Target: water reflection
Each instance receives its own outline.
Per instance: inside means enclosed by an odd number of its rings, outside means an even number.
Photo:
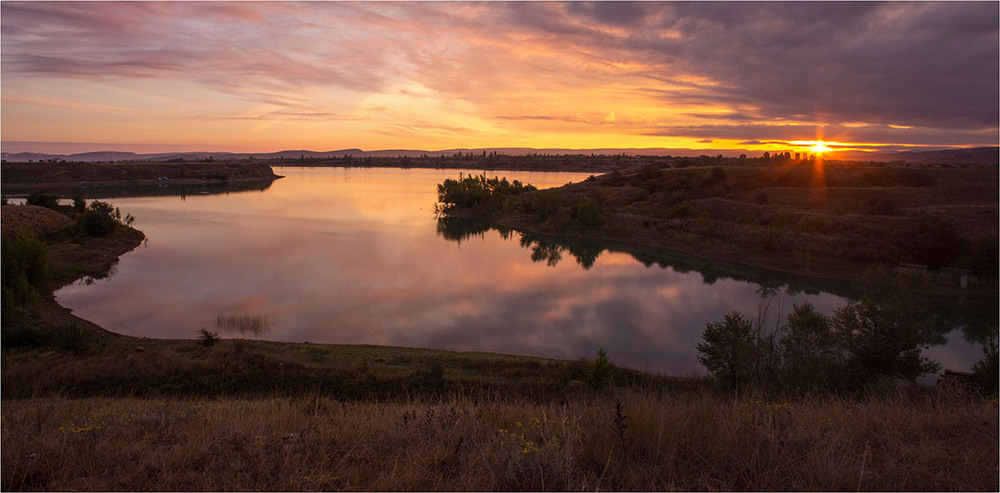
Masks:
[[[238,314],[218,315],[215,320],[215,327],[220,330],[228,333],[246,336],[259,336],[267,333],[271,331],[273,327],[273,319],[265,315],[255,315],[244,313]]]
[[[260,334],[229,332],[229,337],[253,337],[296,342],[374,344],[510,353],[572,359],[593,357],[602,346],[616,364],[676,375],[704,372],[694,354],[705,324],[731,310],[755,314],[760,285],[775,286],[786,311],[794,303],[809,302],[828,315],[848,299],[839,292],[739,267],[730,268],[711,262],[592,242],[566,242],[434,217],[436,183],[458,176],[458,170],[316,169],[283,168],[275,172],[287,176],[259,193],[193,195],[182,201],[166,196],[116,198],[115,205],[136,217],[136,226],[147,234],[148,244],[122,257],[113,276],[86,285],[81,282],[58,291],[57,300],[80,316],[109,329],[134,336],[195,339],[199,328],[215,326],[220,317],[263,316]],[[505,173],[507,177],[544,188],[586,178],[580,174]],[[958,363],[947,368],[966,369],[982,354],[976,345],[945,352]],[[968,312],[956,306],[955,317]]]
[[[483,238],[489,230],[495,231],[504,240],[516,235],[522,247],[531,250],[530,260],[554,266],[561,261],[564,253],[569,254],[583,270],[589,270],[603,252],[618,252],[627,254],[647,267],[657,266],[664,269],[669,268],[681,273],[694,272],[700,274],[704,283],[711,285],[721,278],[753,282],[767,288],[775,289],[786,285],[790,293],[818,294],[822,292],[829,292],[845,297],[854,297],[858,295],[856,287],[844,282],[815,280],[753,267],[688,256],[659,249],[620,243],[581,239],[559,238],[519,232],[497,225],[487,218],[477,217],[473,218],[441,216],[437,218],[437,232],[443,239],[460,243],[476,237]]]
[[[564,259],[564,254],[572,257],[583,270],[590,270],[604,252],[627,254],[647,267],[657,266],[680,273],[700,273],[703,284],[711,286],[721,279],[749,282],[759,286],[758,294],[782,292],[791,297],[801,293],[815,295],[822,293],[832,293],[843,298],[837,306],[841,306],[849,299],[859,299],[867,296],[882,299],[894,298],[900,303],[899,290],[904,286],[893,286],[886,292],[880,292],[870,284],[820,281],[771,272],[751,267],[683,256],[657,249],[587,240],[555,238],[519,232],[495,225],[489,219],[442,216],[438,218],[438,234],[447,240],[459,242],[475,237],[484,237],[492,229],[504,240],[516,236],[521,247],[530,250],[530,260],[553,268]],[[903,300],[933,330],[934,344],[947,347],[932,347],[927,352],[930,357],[940,360],[944,368],[966,368],[982,356],[982,347],[997,335],[997,313],[1000,308],[996,299],[917,296]],[[750,317],[753,312],[743,312]]]

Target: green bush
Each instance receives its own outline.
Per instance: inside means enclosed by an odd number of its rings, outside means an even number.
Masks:
[[[715,377],[723,381],[728,381],[734,389],[742,388],[751,381],[755,357],[758,347],[752,322],[737,312],[730,312],[724,316],[722,321],[708,323],[702,335],[703,342],[696,345],[698,361]]]
[[[615,371],[615,365],[610,362],[605,351],[601,348],[599,349],[595,360],[587,365],[586,370],[586,382],[588,386],[594,389],[602,388],[610,383]]]
[[[24,236],[12,238],[3,238],[0,247],[2,255],[2,279],[4,311],[4,320],[8,308],[25,307],[37,301],[42,294],[47,293],[50,271],[47,250],[42,242],[31,236]]]
[[[42,191],[36,191],[28,196],[26,199],[26,204],[39,206],[54,210],[58,208],[58,197],[55,195],[51,195],[47,194]]]
[[[199,336],[199,340],[200,344],[206,347],[211,347],[215,345],[220,339],[219,333],[211,332],[207,328],[203,328],[198,331]]]
[[[101,237],[108,236],[116,230],[117,224],[112,217],[94,210],[89,210],[77,218],[77,225],[80,232],[84,235],[92,237]]]
[[[599,226],[603,224],[605,220],[604,215],[599,205],[594,201],[590,199],[585,199],[572,207],[571,214],[572,218],[581,226],[590,228]]]
[[[548,219],[556,215],[559,211],[564,200],[564,195],[559,190],[543,190],[531,196],[531,202],[529,207],[530,211],[539,215],[543,220]]]
[[[119,209],[108,203],[95,200],[90,205],[86,212],[78,216],[76,226],[79,233],[91,237],[103,237],[114,233],[119,225],[130,226],[134,222],[134,217],[128,214],[123,218]]]
[[[454,208],[464,208],[481,209],[498,206],[503,203],[505,199],[527,191],[534,191],[535,187],[523,184],[516,180],[511,182],[504,178],[495,177],[489,178],[484,175],[461,177],[457,180],[447,179],[437,186],[438,201],[445,209]]]
[[[815,391],[830,388],[841,372],[845,361],[844,349],[838,334],[832,329],[829,318],[816,311],[811,303],[800,305],[794,305],[782,330],[782,336],[778,344],[780,372],[780,377],[783,385],[802,391]]]
[[[934,344],[934,336],[926,316],[909,304],[885,301],[880,303],[868,300],[850,302],[836,311],[832,320],[833,329],[842,337],[847,350],[850,369],[859,380],[870,380],[880,377],[900,377],[912,381],[921,375],[939,371],[939,365],[922,356],[921,350]]]
[[[753,321],[736,312],[729,313],[720,321],[708,323],[702,335],[703,342],[697,345],[698,359],[717,380],[730,384],[733,389],[755,388],[768,391],[795,392],[863,391],[880,381],[902,378],[912,381],[921,375],[939,371],[939,365],[921,355],[921,350],[936,342],[930,319],[920,309],[897,294],[896,298],[854,301],[836,310],[832,318],[816,312],[811,304],[795,305],[786,322],[773,333],[764,336]],[[986,350],[982,373],[986,375],[995,363],[995,345]]]

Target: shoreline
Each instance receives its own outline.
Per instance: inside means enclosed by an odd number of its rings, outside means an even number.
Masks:
[[[42,190],[56,189],[61,190],[78,188],[82,191],[97,188],[131,186],[147,186],[158,185],[165,186],[178,185],[182,186],[201,185],[220,185],[230,183],[244,183],[267,182],[282,178],[281,174],[273,177],[252,177],[229,179],[218,179],[182,178],[166,180],[152,179],[109,180],[95,181],[87,181],[85,186],[77,181],[47,182],[18,182],[12,183],[4,182],[2,186],[5,191],[20,193]]]

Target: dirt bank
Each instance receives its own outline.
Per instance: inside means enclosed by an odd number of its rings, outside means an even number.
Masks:
[[[0,225],[3,237],[7,238],[29,234],[36,237],[47,235],[58,231],[70,225],[72,221],[67,216],[43,207],[31,205],[24,205],[20,206],[2,206],[2,216],[0,220]]]
[[[265,181],[279,178],[268,165],[260,163],[63,163],[6,163],[2,163],[3,190],[12,192],[34,190],[40,187],[98,187],[127,184],[137,185],[163,183],[176,184],[217,183],[235,181]]]

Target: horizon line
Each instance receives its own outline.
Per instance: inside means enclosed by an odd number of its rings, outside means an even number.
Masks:
[[[749,153],[763,153],[768,151],[754,151],[743,148],[704,148],[690,147],[680,148],[658,147],[599,147],[589,148],[511,146],[457,147],[432,150],[424,149],[391,148],[366,150],[361,148],[351,147],[323,150],[287,148],[272,151],[210,150],[213,144],[136,144],[114,143],[77,142],[24,141],[0,141],[0,152],[10,155],[21,154],[40,154],[56,156],[67,156],[97,153],[125,153],[139,155],[174,154],[202,154],[207,153],[252,155],[257,154],[277,154],[289,152],[328,153],[351,151],[366,153],[393,152],[416,152],[437,153],[453,151],[492,151],[515,150],[556,151],[587,152],[592,151],[647,151],[700,152],[707,155],[738,152]],[[999,147],[995,145],[979,146],[967,145],[887,145],[882,149],[866,149],[834,150],[829,153],[859,153],[870,154],[918,151],[953,150]],[[59,146],[92,148],[94,150],[64,149],[51,151],[19,149],[12,151],[2,149],[11,146],[24,148],[31,147]],[[785,152],[793,149],[771,151],[774,152]],[[186,148],[182,150],[168,148]]]

